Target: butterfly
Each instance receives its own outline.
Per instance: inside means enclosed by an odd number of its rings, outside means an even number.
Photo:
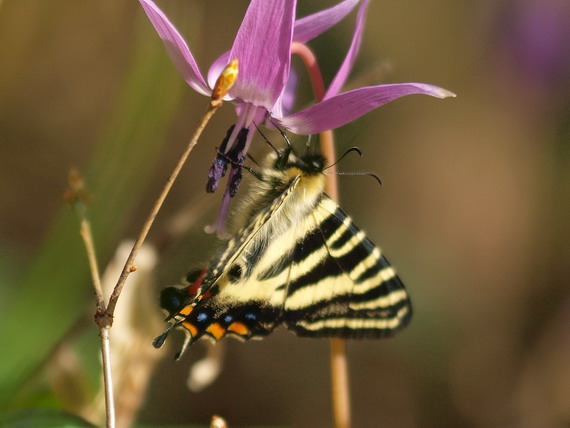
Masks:
[[[243,227],[215,254],[205,269],[190,275],[187,288],[171,287],[162,290],[161,306],[169,312],[170,327],[153,342],[158,349],[175,327],[187,333],[182,349],[177,355],[177,360],[187,347],[201,338],[217,341],[228,335],[243,340],[264,338],[281,323],[300,337],[376,338],[390,337],[408,324],[412,314],[409,296],[401,280],[380,250],[324,190],[325,180],[325,158],[319,154],[296,155],[290,148],[270,154],[266,167],[259,171],[241,216]]]

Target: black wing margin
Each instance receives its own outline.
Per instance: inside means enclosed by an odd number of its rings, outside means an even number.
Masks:
[[[293,254],[285,304],[284,320],[288,328],[300,336],[313,337],[365,338],[380,338],[392,336],[408,324],[412,313],[409,297],[402,282],[381,252],[354,223],[350,217],[328,196],[324,196],[313,212],[305,227],[311,231],[298,238]]]

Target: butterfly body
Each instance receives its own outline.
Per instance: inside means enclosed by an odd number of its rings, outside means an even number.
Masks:
[[[407,324],[411,316],[411,306],[403,284],[380,251],[353,222],[351,218],[325,193],[324,157],[317,155],[300,158],[287,151],[279,156],[272,155],[269,167],[262,170],[261,179],[250,194],[241,215],[242,228],[212,259],[200,279],[200,285],[181,290],[194,290],[181,300],[180,307],[167,308],[175,322],[174,326],[183,328],[187,334],[183,350],[202,336],[217,341],[228,334],[239,339],[262,338],[282,323],[299,336],[316,337],[375,338],[391,336]],[[155,341],[155,346],[161,346],[169,330]]]

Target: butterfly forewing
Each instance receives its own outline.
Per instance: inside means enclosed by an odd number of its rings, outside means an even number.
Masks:
[[[218,251],[209,264],[203,284],[198,291],[197,298],[204,294],[217,283],[221,276],[225,273],[230,273],[232,269],[235,265],[235,261],[241,256],[246,248],[249,250],[244,253],[248,256],[252,255],[261,247],[267,247],[268,236],[267,232],[258,238],[258,233],[264,229],[267,229],[267,223],[272,217],[281,207],[294,190],[299,181],[299,176],[288,185],[285,190],[276,197],[272,202],[253,217],[250,222],[240,229],[236,235],[223,247]],[[251,261],[245,264],[248,268],[254,264]]]
[[[267,335],[279,324],[285,295],[285,277],[263,276],[269,268],[279,268],[288,261],[274,257],[280,253],[270,246],[270,241],[274,244],[279,242],[279,237],[269,231],[274,229],[275,215],[292,193],[299,181],[299,177],[295,177],[283,191],[277,195],[271,204],[259,211],[212,259],[205,274],[204,279],[193,301],[178,313],[179,326],[185,330],[187,337],[183,349],[203,337],[216,341],[227,335],[242,339],[261,338]]]

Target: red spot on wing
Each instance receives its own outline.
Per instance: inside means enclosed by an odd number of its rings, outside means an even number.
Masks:
[[[190,296],[194,296],[196,295],[198,290],[202,284],[203,283],[203,279],[206,272],[206,268],[203,268],[200,273],[198,279],[188,286],[187,291],[187,292]]]

